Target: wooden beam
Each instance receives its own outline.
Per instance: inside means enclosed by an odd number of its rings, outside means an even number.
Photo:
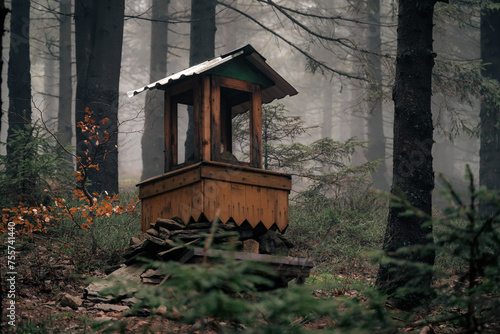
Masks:
[[[175,84],[175,85],[170,88],[171,92],[171,96],[174,96],[179,95],[187,91],[192,90],[193,90],[196,82],[196,78],[192,78]]]
[[[211,161],[220,161],[221,146],[221,105],[220,101],[221,97],[220,90],[220,77],[212,76],[211,81],[210,102],[211,102],[210,106],[211,134],[210,138],[211,142]]]
[[[139,185],[139,197],[141,200],[146,198],[151,197],[192,184],[201,180],[200,167],[198,163],[194,165],[190,166],[183,169],[174,171],[156,178],[147,183]]]
[[[229,164],[219,163],[216,164],[212,163],[202,163],[201,170],[201,179],[209,179],[228,182],[256,186],[284,190],[288,193],[292,189],[291,178],[289,175],[269,171],[246,168]]]
[[[202,89],[201,83],[199,78],[196,78],[196,82],[194,83],[193,102],[192,100],[193,106],[193,122],[194,148],[193,146],[194,152],[194,163],[198,162],[202,160],[202,156],[201,152],[202,144],[201,140],[202,116],[201,117],[202,109],[202,97],[201,93]]]
[[[254,84],[250,82],[240,80],[226,77],[219,77],[220,79],[220,86],[232,89],[248,92],[253,92],[258,85]]]
[[[200,114],[201,122],[201,161],[209,161],[211,157],[210,132],[211,107],[210,98],[210,91],[211,85],[209,76],[202,76],[201,81],[201,116]]]
[[[261,95],[260,86],[254,85],[255,90],[252,95],[250,103],[250,166],[258,168],[262,168],[262,128]]]

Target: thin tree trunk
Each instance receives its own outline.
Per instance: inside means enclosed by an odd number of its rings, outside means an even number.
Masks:
[[[59,31],[60,35],[59,42],[60,46],[59,63],[59,97],[58,120],[58,139],[61,144],[70,146],[73,134],[72,131],[72,74],[71,49],[71,0],[61,0],[60,5],[60,19]],[[68,153],[65,158],[71,163],[73,162],[73,157]]]
[[[164,169],[164,162],[163,153],[164,149],[163,114],[163,109],[164,95],[162,90],[148,90],[146,96],[144,132],[141,140],[143,165],[142,180],[161,174]],[[150,67],[150,82],[156,81],[165,77],[167,72],[168,32],[168,7],[171,0],[153,0],[152,5],[151,42]]]
[[[481,102],[480,118],[481,130],[480,153],[480,185],[484,186],[492,190],[500,190],[500,135],[499,120],[500,110],[497,103],[494,99],[499,97],[485,96]],[[481,14],[481,22],[480,29],[481,35],[480,39],[482,61],[486,64],[482,73],[486,78],[500,82],[500,9],[484,9]],[[491,213],[493,208],[489,208],[482,205],[480,210],[486,214]],[[499,4],[499,0],[493,2]]]
[[[44,78],[43,76],[44,84],[44,93],[42,115],[43,119],[52,125],[57,117],[57,106],[56,97],[58,93],[57,90],[56,65],[56,58],[49,53],[44,60]]]
[[[349,123],[350,125],[350,132],[349,137],[357,137],[358,140],[362,141],[366,141],[365,133],[366,135],[366,124],[364,115],[360,112],[355,109],[351,111]],[[365,154],[365,150],[360,147],[355,148],[356,153],[352,156],[352,165],[360,165],[366,163],[367,161]],[[360,100],[360,93],[359,88],[353,86],[350,90],[351,96],[352,105],[357,105]]]
[[[367,77],[369,82],[369,93],[368,110],[369,112],[367,124],[368,136],[369,144],[366,156],[369,161],[381,160],[381,164],[378,167],[377,171],[372,174],[374,187],[381,190],[388,191],[389,185],[386,179],[386,175],[388,174],[385,160],[386,156],[386,140],[383,129],[382,88],[381,90],[382,79],[381,60],[379,55],[381,51],[380,20],[380,0],[369,0],[367,5],[368,19],[370,23],[367,32],[367,49],[375,54],[368,55]]]
[[[3,50],[3,45],[2,43],[5,30],[4,26],[6,17],[9,12],[9,9],[5,7],[5,3],[4,0],[1,0],[0,3],[0,54],[2,54]],[[1,94],[2,79],[0,76],[0,120],[1,120],[3,116],[3,111],[2,107]],[[0,73],[2,72],[3,66],[3,57],[0,57]],[[2,122],[0,121],[0,134],[1,132],[1,126]]]
[[[333,123],[332,119],[333,117],[332,112],[333,114],[333,106],[332,108],[333,100],[333,96],[332,87],[329,85],[324,88],[323,93],[323,122],[321,128],[321,136],[324,138],[332,138]]]
[[[9,11],[5,6],[4,0],[0,0],[0,55],[3,54],[3,38],[5,30],[4,26],[6,17]],[[0,274],[0,292],[0,307],[0,319],[4,319],[3,316],[3,286],[4,276]],[[1,95],[2,80],[0,76],[0,134],[1,132],[1,120],[3,116],[2,102],[1,98],[2,94]],[[2,73],[3,65],[3,57],[0,57],[0,73]]]
[[[93,113],[92,117],[99,126],[99,143],[94,139],[90,139],[91,133],[77,129],[76,133],[77,143],[77,155],[81,160],[80,165],[89,163],[86,158],[90,157],[91,165],[98,165],[99,169],[89,168],[87,176],[92,181],[89,191],[100,193],[106,191],[110,193],[118,193],[118,103],[124,17],[124,0],[111,0],[107,1],[91,0],[76,0],[75,7],[75,28],[77,75],[76,110],[75,115],[76,123],[85,122],[85,109],[89,108]]]
[[[202,1],[196,0],[191,0],[191,16],[190,39],[190,50],[189,65],[192,66],[214,57],[215,51],[215,35],[216,29],[215,14],[216,0],[210,0]],[[190,159],[194,154],[193,129],[194,125],[193,118],[193,112],[192,108],[188,108],[188,127],[185,145],[185,153],[186,161]]]
[[[397,196],[404,195],[411,205],[431,216],[432,197],[431,193],[434,187],[434,174],[432,164],[433,126],[431,108],[431,80],[434,57],[432,42],[433,15],[435,0],[399,0],[398,27],[398,37],[395,86],[393,92],[393,99],[395,104],[394,129],[393,180],[392,194]],[[433,239],[429,237],[433,227],[421,227],[426,218],[399,216],[406,209],[396,206],[390,205],[388,221],[383,248],[390,255],[395,256],[394,252],[403,247],[430,244]],[[392,264],[381,264],[377,278],[377,287],[391,294],[401,287],[429,289],[432,278],[430,274],[417,273],[411,264],[398,265]],[[424,302],[425,295],[418,293],[408,293],[395,299],[397,306],[407,309]],[[433,265],[435,252],[429,251],[424,253],[415,252],[398,255],[398,258],[415,263],[421,262]]]

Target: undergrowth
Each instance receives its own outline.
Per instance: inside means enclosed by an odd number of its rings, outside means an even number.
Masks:
[[[387,217],[387,200],[366,187],[359,185],[346,192],[342,198],[330,197],[310,191],[302,193],[293,200],[290,205],[290,224],[287,231],[287,236],[295,246],[292,250],[293,256],[308,257],[316,262],[315,272],[336,272],[357,273],[369,271],[373,271],[375,267],[367,253],[381,248]]]

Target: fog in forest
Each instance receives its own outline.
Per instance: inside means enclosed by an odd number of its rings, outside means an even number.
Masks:
[[[308,144],[325,136],[341,142],[355,135],[360,140],[384,145],[382,181],[390,184],[392,177],[392,117],[394,110],[391,96],[393,83],[396,42],[396,10],[392,1],[381,1],[379,24],[372,24],[366,9],[360,4],[358,8],[349,1],[280,1],[280,5],[312,14],[333,18],[328,21],[311,16],[297,16],[298,22],[293,22],[282,13],[271,9],[261,1],[240,0],[226,2],[239,10],[240,14],[225,6],[218,5],[216,9],[216,57],[250,43],[281,76],[299,91],[298,95],[279,100],[292,115],[299,115],[311,129],[296,140]],[[120,183],[139,182],[142,170],[141,137],[150,130],[144,128],[145,93],[129,98],[126,93],[150,83],[151,1],[147,0],[125,1],[125,19],[121,67],[119,109],[119,167]],[[479,120],[479,102],[466,101],[454,91],[447,91],[437,84],[433,91],[434,139],[434,165],[436,174],[442,172],[455,181],[463,180],[465,164],[470,164],[475,173],[479,167],[479,140],[473,133]],[[57,18],[59,2],[51,0],[31,1],[30,37],[33,119],[42,118],[49,128],[56,132],[57,124],[59,87],[58,66],[59,24]],[[461,28],[437,7],[434,46],[438,60],[471,61],[479,58],[479,28],[473,17],[465,27]],[[169,8],[167,74],[172,74],[189,67],[190,1],[171,0]],[[373,96],[366,79],[371,56],[364,51],[373,36],[380,36],[380,79],[378,96]],[[7,30],[3,39],[2,110],[8,111],[7,71],[10,35]],[[370,125],[374,125],[371,112],[374,100],[381,101],[383,137],[374,139]],[[360,164],[369,159],[366,150],[359,149],[351,163]],[[6,141],[8,123],[7,112],[3,112],[1,142]],[[321,33],[331,40],[316,38],[299,25]],[[76,72],[73,63],[73,100],[76,92]],[[182,116],[179,127],[186,128]],[[164,127],[160,118],[155,126]],[[313,59],[308,59],[301,51],[305,51]],[[8,15],[5,27],[10,24]],[[74,59],[74,35],[72,49]],[[182,130],[179,141],[183,141]]]

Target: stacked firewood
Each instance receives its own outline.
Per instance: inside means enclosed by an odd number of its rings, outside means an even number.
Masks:
[[[172,260],[177,261],[189,250],[189,246],[203,246],[205,242],[209,241],[214,248],[221,245],[230,246],[237,249],[241,249],[243,244],[238,230],[238,226],[234,223],[230,222],[213,226],[211,222],[195,222],[185,225],[180,218],[175,217],[171,219],[158,218],[155,225],[146,231],[141,238],[131,238],[131,244],[124,257],[127,265],[136,262],[138,258],[147,258],[166,261]]]
[[[194,222],[184,224],[180,218],[176,217],[170,219],[158,218],[155,225],[146,231],[141,238],[131,238],[131,245],[125,254],[126,264],[136,263],[138,258],[146,258],[167,261],[171,260],[178,261],[190,248],[204,246],[205,242],[209,242],[211,248],[229,247],[234,250],[256,253],[288,256],[288,250],[294,246],[279,232],[270,230],[257,234],[255,230],[249,229],[243,229],[231,221],[223,224],[215,222],[215,226],[210,221]]]

